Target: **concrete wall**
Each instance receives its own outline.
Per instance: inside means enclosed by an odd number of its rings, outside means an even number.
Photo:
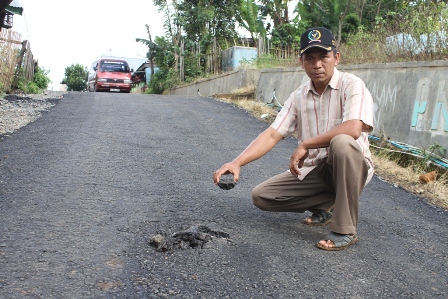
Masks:
[[[169,94],[174,95],[195,95],[208,96],[212,96],[218,94],[230,93],[235,90],[250,86],[256,86],[260,75],[260,70],[250,69],[242,69],[240,70],[228,72],[216,77],[201,80],[188,84],[177,87],[169,91]]]
[[[392,140],[412,145],[421,148],[426,148],[436,143],[441,145],[448,153],[448,61],[433,61],[431,62],[417,62],[382,64],[350,65],[341,65],[337,67],[340,71],[351,72],[364,80],[373,97],[375,106],[375,129],[372,134],[379,136],[381,130]],[[202,96],[211,96],[221,93],[229,93],[233,90],[252,84],[257,85],[256,98],[261,101],[271,102],[273,91],[281,104],[287,99],[290,93],[302,83],[309,79],[301,68],[274,68],[259,71],[253,70],[244,70],[232,72],[224,75],[188,86],[176,88],[171,94],[197,95],[197,89],[201,91]],[[448,157],[446,152],[444,157]]]

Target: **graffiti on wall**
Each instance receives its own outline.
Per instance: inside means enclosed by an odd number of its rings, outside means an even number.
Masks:
[[[446,134],[448,131],[448,107],[446,95],[446,81],[442,80],[438,82],[432,82],[427,78],[419,79],[414,105],[411,124],[411,129],[418,131],[429,131],[433,134]],[[433,109],[429,109],[428,100],[431,89],[431,84],[437,84],[437,92]]]
[[[381,123],[381,111],[386,111],[389,113],[394,113],[397,97],[397,86],[385,85],[380,86],[380,82],[374,81],[368,88],[371,93],[374,100],[374,123],[375,127]]]
[[[437,135],[441,134],[446,135],[448,132],[448,101],[446,89],[446,80],[442,80],[438,82],[434,82],[427,78],[420,79],[416,88],[414,103],[410,126],[411,130],[431,133]],[[393,115],[396,107],[397,97],[397,86],[391,86],[391,84],[382,84],[375,80],[368,88],[370,91],[374,100],[374,107],[375,111],[374,118],[374,125],[377,127],[382,121],[382,113]],[[435,99],[435,104],[431,101],[432,106],[428,102],[435,90],[436,90]],[[434,89],[435,84],[437,89]]]

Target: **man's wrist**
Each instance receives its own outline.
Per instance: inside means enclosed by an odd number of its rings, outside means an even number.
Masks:
[[[307,151],[309,150],[307,144],[304,142],[302,142],[299,146],[300,149],[303,149]]]
[[[234,165],[234,166],[241,167],[241,165],[242,165],[238,159],[234,159],[234,160],[230,162],[230,163]]]

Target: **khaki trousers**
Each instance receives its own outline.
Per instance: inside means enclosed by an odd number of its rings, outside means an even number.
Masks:
[[[301,181],[288,171],[275,176],[256,186],[251,193],[254,205],[263,210],[278,212],[295,212],[302,213],[306,211],[327,210],[333,207],[333,214],[330,224],[330,230],[337,233],[346,234],[356,234],[356,228],[358,221],[359,198],[367,180],[369,166],[355,140],[347,135],[338,135],[333,138],[330,144],[328,157]]]

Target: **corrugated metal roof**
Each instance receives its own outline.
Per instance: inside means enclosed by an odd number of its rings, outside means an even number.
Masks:
[[[22,5],[19,0],[14,0],[10,3],[11,4],[7,6],[5,10],[8,12],[19,15],[22,15],[23,11],[23,9]]]

